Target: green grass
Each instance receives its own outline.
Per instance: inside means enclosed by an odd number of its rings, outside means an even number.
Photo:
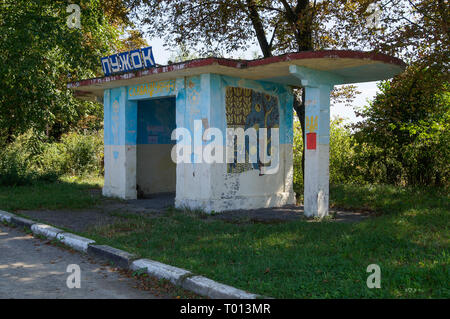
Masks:
[[[376,211],[378,216],[359,223],[347,224],[328,222],[310,222],[303,220],[281,224],[229,223],[208,218],[200,213],[171,210],[162,218],[149,218],[121,212],[126,221],[94,229],[82,235],[95,239],[99,244],[107,244],[142,256],[187,269],[224,283],[256,293],[278,298],[449,298],[450,259],[449,242],[449,213],[450,209],[448,192],[437,189],[419,189],[388,186],[364,186],[342,185],[330,187],[331,206],[342,208]],[[90,195],[89,189],[101,187],[102,181],[97,178],[65,178],[57,184],[38,184],[13,188],[0,188],[0,209],[13,211],[19,209],[64,209],[90,207],[101,199]],[[381,289],[367,289],[367,265],[374,263],[381,267]]]
[[[90,207],[94,205],[100,200],[100,196],[91,195],[88,190],[100,188],[103,184],[103,177],[63,177],[55,183],[41,182],[36,182],[31,185],[11,187],[0,186],[0,209],[8,211],[43,209],[74,209]]]
[[[95,229],[87,235],[99,241],[137,254],[141,256],[188,269],[218,281],[260,294],[280,298],[449,298],[450,294],[448,286],[449,272],[449,202],[446,194],[385,186],[347,186],[331,187],[332,205],[349,208],[361,208],[383,212],[382,216],[370,219],[360,223],[349,224],[301,221],[279,224],[234,224],[206,219],[200,214],[171,211],[165,217],[154,219],[127,215],[128,221]],[[374,263],[381,267],[381,289],[367,289],[367,265]]]

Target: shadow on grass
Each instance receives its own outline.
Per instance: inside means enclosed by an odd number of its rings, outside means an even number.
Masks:
[[[253,292],[279,298],[316,298],[429,297],[446,298],[450,297],[447,283],[449,275],[449,207],[448,194],[441,190],[425,190],[378,185],[374,186],[342,185],[330,187],[331,203],[337,207],[374,210],[383,214],[379,217],[368,219],[359,223],[336,223],[330,222],[310,223],[301,220],[277,224],[263,224],[253,223],[237,225],[207,218],[203,214],[193,211],[185,213],[173,210],[161,217],[152,217],[123,214],[123,220],[115,224],[97,227],[83,234],[102,244],[107,244],[152,259],[187,269],[215,280]],[[5,187],[0,188],[0,209],[13,211],[20,209],[76,209],[90,207],[102,200],[99,192],[102,182],[99,178],[72,179],[68,178],[52,184],[45,183],[11,188]],[[367,289],[367,266],[374,263],[381,267],[381,289]]]
[[[343,224],[329,222],[321,223],[309,223],[301,221],[270,225],[260,224],[244,224],[238,226],[220,221],[205,221],[200,215],[172,212],[164,217],[154,219],[144,218],[130,220],[127,229],[133,232],[121,233],[119,225],[116,233],[113,225],[95,230],[91,235],[112,245],[135,253],[141,256],[188,269],[216,280],[253,292],[279,298],[349,298],[364,298],[431,297],[446,298],[450,296],[447,286],[449,256],[448,245],[448,206],[432,206],[427,194],[419,195],[425,201],[419,205],[413,200],[406,200],[411,194],[398,198],[399,194],[389,189],[381,194],[361,192],[353,197],[365,196],[370,204],[382,198],[387,201],[379,208],[387,208],[389,199],[393,200],[394,212],[359,223]],[[373,263],[378,264],[382,271],[382,289],[368,289],[366,283],[367,276],[366,267]]]

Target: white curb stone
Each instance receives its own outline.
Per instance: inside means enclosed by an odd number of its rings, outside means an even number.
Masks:
[[[140,259],[132,262],[129,268],[134,271],[145,268],[148,274],[159,279],[165,279],[188,290],[192,291],[200,295],[207,296],[214,299],[255,299],[261,296],[223,284],[214,281],[208,278],[201,276],[194,276],[190,271],[151,260],[147,259]],[[73,234],[65,232],[57,228],[44,224],[34,223],[33,221],[17,217],[16,215],[0,210],[0,221],[12,222],[21,225],[30,226],[33,233],[44,236],[51,239],[56,238],[66,245],[78,251],[87,252],[90,244],[94,244],[96,241]]]
[[[63,232],[62,230],[45,224],[33,224],[31,227],[32,232],[35,234],[44,236],[50,239],[52,239],[56,238],[58,234]]]
[[[259,295],[248,293],[244,291],[227,285],[219,283],[205,277],[201,276],[194,276],[185,279],[182,283],[181,286],[186,289],[194,292],[201,295],[209,297],[213,299],[256,299]]]
[[[132,263],[130,268],[135,271],[146,267],[148,275],[155,277],[159,279],[164,279],[168,280],[174,284],[179,284],[181,279],[192,273],[188,271],[180,268],[179,268],[168,265],[154,261],[146,259],[139,259]]]
[[[11,221],[11,217],[15,216],[14,215],[10,213],[3,211],[0,210],[0,221],[4,221],[10,223]]]
[[[88,246],[90,244],[95,243],[95,241],[90,239],[79,236],[70,233],[62,232],[64,233],[60,233],[55,237],[59,240],[66,245],[71,247],[76,250],[80,251],[87,252]]]

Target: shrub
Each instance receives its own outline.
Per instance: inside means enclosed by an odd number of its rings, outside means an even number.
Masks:
[[[19,136],[11,143],[5,146],[0,153],[0,185],[12,186],[29,184],[36,180],[48,180],[52,181],[56,179],[58,174],[51,170],[41,170],[35,160],[45,147],[42,136],[36,134],[34,130],[30,130]]]
[[[6,145],[0,153],[0,185],[12,186],[30,184],[37,180],[54,181],[63,174],[78,175],[102,174],[103,152],[103,147],[102,132],[89,133],[83,134],[72,132],[63,136],[61,142],[56,142],[50,143],[45,141],[47,137],[37,135],[34,130],[30,130],[19,136],[12,142]]]
[[[406,71],[393,79],[379,84],[379,92],[371,103],[360,110],[359,114],[364,119],[353,125],[356,130],[354,136],[359,145],[357,151],[360,156],[359,163],[369,163],[367,174],[371,179],[381,182],[393,184],[418,186],[423,185],[448,186],[450,175],[450,153],[449,149],[450,133],[450,86],[447,78],[440,70],[433,67],[424,67],[420,65],[410,65]],[[361,149],[362,146],[368,150]]]
[[[354,141],[350,130],[344,126],[341,119],[333,119],[330,124],[330,183],[334,184],[347,183],[361,183],[365,179],[361,175],[356,166],[355,157]],[[302,192],[303,183],[302,168],[302,160],[303,142],[300,125],[299,121],[294,121],[294,128],[293,162],[294,168],[294,189],[298,192]]]
[[[65,149],[64,163],[63,167],[65,172],[74,175],[97,174],[102,173],[103,147],[102,133],[83,134],[74,133],[70,133],[63,136],[61,142]]]

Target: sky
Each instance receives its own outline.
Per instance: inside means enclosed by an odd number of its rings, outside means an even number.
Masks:
[[[330,112],[331,118],[338,117],[343,118],[345,123],[354,123],[358,121],[358,117],[356,117],[353,107],[361,107],[367,104],[367,100],[372,100],[375,96],[378,90],[377,87],[377,82],[368,82],[355,84],[357,87],[357,91],[362,92],[354,100],[351,106],[347,106],[343,103],[332,105]],[[156,64],[166,65],[168,61],[173,53],[168,48],[164,47],[164,41],[159,38],[155,38],[151,39],[146,39],[148,44],[152,46]],[[255,51],[260,49],[256,46],[252,46],[250,49],[244,52],[238,52],[235,54],[246,59],[252,59]]]

